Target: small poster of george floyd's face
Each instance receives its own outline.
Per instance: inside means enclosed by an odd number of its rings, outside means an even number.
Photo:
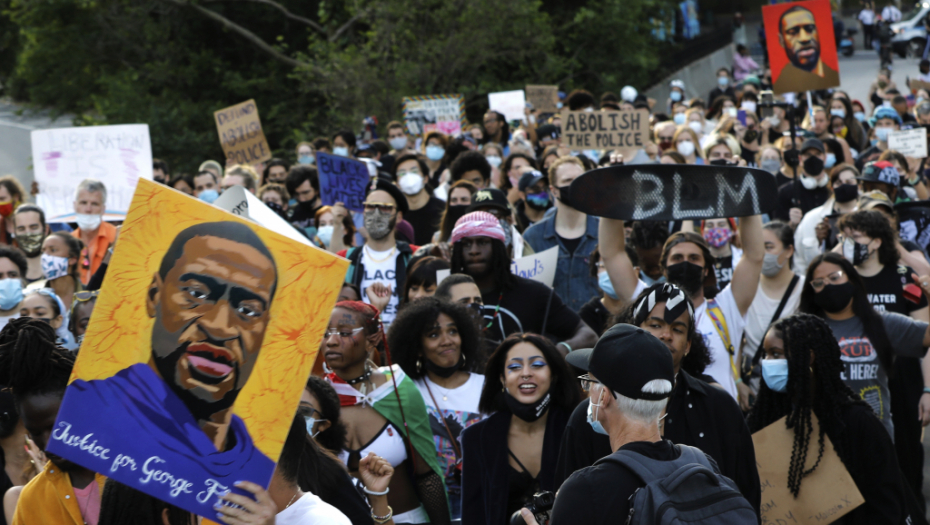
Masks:
[[[840,85],[838,60],[831,13],[830,0],[812,0],[799,2],[781,3],[762,7],[767,46],[773,81],[773,92],[777,94],[824,89]]]
[[[247,494],[232,485],[238,481],[252,481],[267,488],[348,266],[346,260],[296,241],[162,185],[142,180],[135,193],[47,447],[48,452],[202,516],[215,517],[213,506],[226,491]]]

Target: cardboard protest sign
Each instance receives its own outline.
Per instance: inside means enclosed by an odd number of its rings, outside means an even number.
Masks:
[[[319,178],[321,201],[323,205],[333,205],[337,202],[345,203],[346,209],[357,212],[362,212],[367,186],[371,179],[366,163],[343,157],[321,153],[316,156]]]
[[[558,258],[558,247],[556,246],[541,252],[519,258],[511,261],[511,272],[516,275],[542,283],[550,287],[553,286]],[[448,268],[443,270],[437,270],[436,277],[436,282],[440,283],[452,273]]]
[[[761,487],[761,521],[763,525],[810,524],[832,523],[865,502],[855,483],[838,456],[828,436],[824,437],[824,453],[817,468],[810,474],[803,477],[798,497],[794,498],[787,485],[789,467],[794,443],[794,429],[786,429],[786,418],[784,417],[752,435]],[[819,426],[816,416],[812,415],[811,422],[813,428],[804,471],[808,470],[818,461],[817,444]]]
[[[460,136],[464,117],[464,97],[459,94],[448,94],[446,95],[431,95],[408,97],[403,97],[403,104],[404,118],[408,133],[412,135],[423,135],[432,131],[437,131],[450,136]]]
[[[761,169],[729,166],[644,164],[611,166],[592,170],[578,177],[572,182],[568,196],[574,208],[587,214],[619,220],[691,220],[758,215],[772,211],[777,203],[777,189],[774,177],[768,172]]]
[[[927,82],[916,79],[908,79],[908,85],[909,89],[915,92],[921,89],[928,90],[926,91],[930,92],[930,82]]]
[[[763,20],[775,94],[825,89],[840,85],[838,60],[831,13],[830,0],[809,0],[800,2],[791,2],[762,6]]]
[[[620,150],[626,158],[630,158],[649,141],[649,114],[646,110],[623,111],[598,111],[592,112],[563,110],[561,114],[562,130],[562,145],[574,150]]]
[[[255,100],[251,100],[214,112],[214,116],[221,144],[227,159],[227,164],[239,164],[254,165],[272,159],[271,151],[263,132]]]
[[[349,262],[159,184],[142,180],[132,202],[81,349],[46,450],[183,509],[213,518],[213,506],[225,490],[246,494],[232,485],[238,480],[248,480],[267,487],[320,344]]]
[[[558,106],[559,101],[558,92],[558,86],[554,85],[527,85],[525,89],[526,96],[526,100],[532,104],[538,114],[551,113],[557,113],[560,109]]]
[[[84,179],[95,179],[104,183],[107,189],[107,199],[104,220],[123,220],[131,202],[138,180],[152,178],[152,155],[148,124],[129,124],[109,126],[79,127],[31,131],[31,139],[35,178],[40,190],[35,202],[45,211],[47,223],[74,221],[74,200],[77,187]]]
[[[888,142],[889,149],[897,151],[906,157],[915,158],[923,158],[927,157],[927,129],[923,127],[918,127],[913,129],[892,131],[889,135]]]
[[[526,108],[525,94],[523,90],[489,93],[488,98],[490,110],[503,114],[508,122],[518,120],[523,121],[525,118],[524,112]]]

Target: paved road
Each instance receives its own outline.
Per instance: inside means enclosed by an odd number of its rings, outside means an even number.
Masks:
[[[6,100],[0,100],[0,175],[15,175],[27,190],[33,181],[30,134],[32,130],[53,128],[72,127],[71,118],[66,116],[53,120],[43,113],[26,112],[22,115],[17,114],[22,108]]]

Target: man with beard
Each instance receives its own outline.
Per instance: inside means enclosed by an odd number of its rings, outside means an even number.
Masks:
[[[690,232],[678,232],[671,235],[663,246],[660,263],[664,275],[669,283],[676,285],[686,292],[694,305],[695,326],[709,348],[712,361],[705,372],[734,398],[737,398],[736,381],[739,377],[735,354],[741,341],[747,314],[758,287],[765,251],[763,242],[761,215],[739,218],[739,233],[744,252],[734,271],[731,282],[711,300],[705,300],[703,283],[709,272],[712,274],[715,262],[707,243],[701,235]],[[638,297],[647,286],[639,277],[625,250],[624,221],[601,218],[599,226],[599,250],[614,289],[621,299]]]
[[[146,362],[136,363],[106,379],[85,381],[77,378],[68,387],[57,425],[51,435],[48,449],[54,453],[68,451],[73,458],[82,441],[98,440],[97,444],[111,452],[97,454],[81,445],[82,465],[139,488],[140,472],[160,470],[192,482],[191,490],[202,504],[212,503],[211,479],[223,486],[239,479],[263,483],[274,468],[274,462],[257,449],[243,421],[233,413],[233,404],[248,381],[258,359],[278,281],[274,258],[261,239],[246,225],[232,221],[196,224],[180,232],[165,253],[145,294],[145,311],[154,321],[151,333],[151,351]],[[170,501],[174,484],[145,484],[147,493]],[[116,454],[134,458],[140,471],[113,468]]]
[[[296,201],[288,204],[291,211],[290,221],[292,225],[312,239],[316,234],[315,213],[322,206],[320,194],[318,173],[316,167],[304,165],[294,165],[290,170],[285,179],[285,186],[289,195]]]
[[[774,93],[780,93],[824,89],[840,85],[838,72],[827,66],[821,59],[821,49],[819,33],[813,13],[804,7],[796,6],[784,11],[779,20],[779,40],[790,62],[782,70],[774,83]]]
[[[408,243],[396,239],[395,228],[408,210],[408,203],[404,195],[396,186],[382,179],[375,179],[375,183],[369,187],[364,204],[364,226],[368,235],[366,244],[360,247],[354,247],[338,254],[348,259],[351,263],[344,282],[357,285],[362,292],[362,300],[367,303],[378,305],[381,311],[381,319],[386,327],[391,323],[396,315],[398,304],[398,291],[404,289],[407,266],[414,250]],[[376,299],[369,294],[378,294]]]
[[[13,215],[15,239],[16,244],[26,256],[28,264],[28,268],[24,277],[28,284],[44,278],[41,262],[41,253],[44,240],[49,233],[49,229],[45,221],[44,211],[37,205],[25,204],[18,207]]]

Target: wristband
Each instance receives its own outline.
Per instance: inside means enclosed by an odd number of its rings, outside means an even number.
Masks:
[[[382,525],[390,521],[393,516],[393,512],[392,508],[388,505],[388,514],[384,516],[377,516],[372,510],[371,516],[373,521],[378,524]]]
[[[368,489],[368,488],[364,486],[362,487],[364,492],[370,495],[379,496],[387,495],[389,492],[389,487],[387,488],[382,492],[375,492]]]
[[[930,394],[930,387],[924,387],[923,389],[923,393],[928,394]]]
[[[560,345],[564,345],[565,347],[568,351],[568,353],[571,353],[573,351],[570,345],[563,341],[558,343]]]

